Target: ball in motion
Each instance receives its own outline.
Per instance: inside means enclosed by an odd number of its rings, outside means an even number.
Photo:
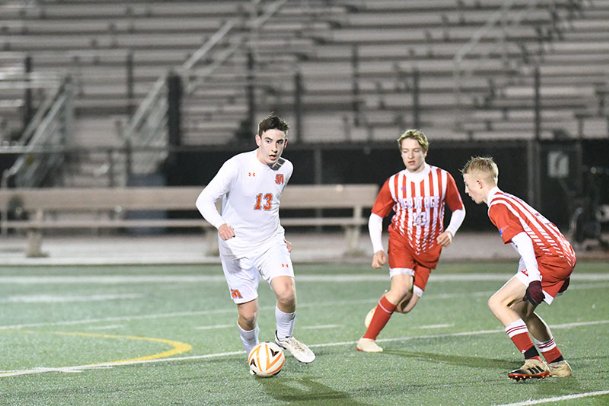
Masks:
[[[272,342],[261,342],[254,347],[250,352],[248,356],[248,366],[249,364],[251,374],[261,377],[270,377],[279,373],[284,365],[286,360],[285,356],[281,348],[276,344]]]

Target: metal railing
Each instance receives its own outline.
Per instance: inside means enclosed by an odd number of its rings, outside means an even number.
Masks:
[[[180,66],[176,68],[176,72],[183,78],[186,93],[191,94],[208,78],[222,66],[243,47],[243,41],[240,32],[249,29],[255,30],[280,10],[287,0],[277,0],[264,8],[264,13],[248,24],[243,24],[238,17],[227,21],[198,49]],[[127,124],[121,136],[124,141],[126,150],[129,151],[135,148],[150,146],[159,147],[168,146],[167,127],[167,79],[170,72],[159,78]],[[139,174],[144,174],[153,172],[168,154],[162,152],[152,156],[148,156],[144,159],[139,159],[128,154],[127,161],[128,172]],[[216,52],[213,62],[209,63],[202,69],[196,69],[201,61],[207,61],[212,52]],[[219,45],[229,41],[229,46],[218,51]]]
[[[60,168],[63,162],[63,156],[54,154],[42,156],[26,152],[48,147],[52,148],[59,147],[65,147],[69,141],[70,130],[73,120],[73,94],[70,80],[67,76],[60,83],[48,96],[39,108],[16,144],[22,146],[27,150],[15,162],[11,167],[3,172],[1,185],[4,189],[9,186],[24,187],[38,187],[56,170]],[[51,80],[49,84],[55,83]]]
[[[463,122],[463,82],[474,75],[476,68],[482,65],[484,61],[487,61],[494,57],[487,53],[483,55],[477,60],[473,60],[471,64],[465,65],[469,55],[477,48],[485,37],[497,33],[496,27],[500,25],[498,44],[494,51],[498,53],[505,66],[509,66],[509,46],[510,44],[509,33],[522,26],[522,23],[533,9],[537,8],[539,4],[543,0],[532,0],[528,1],[526,7],[522,8],[519,12],[514,13],[513,8],[517,2],[516,0],[508,0],[503,3],[500,9],[493,13],[484,25],[474,33],[469,41],[457,51],[453,59],[453,67],[454,95],[456,108],[455,115],[455,128],[461,129]],[[554,5],[554,0],[549,2]]]

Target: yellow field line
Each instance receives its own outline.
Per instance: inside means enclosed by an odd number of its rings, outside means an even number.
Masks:
[[[94,333],[72,332],[58,332],[52,334],[68,336],[88,337],[108,339],[127,340],[141,341],[166,344],[172,347],[170,350],[134,358],[104,362],[103,365],[112,365],[135,362],[138,361],[145,361],[165,358],[191,351],[192,347],[190,344],[177,341],[160,338],[156,338],[137,336],[127,336],[106,334]],[[89,366],[98,365],[98,364],[89,365]]]

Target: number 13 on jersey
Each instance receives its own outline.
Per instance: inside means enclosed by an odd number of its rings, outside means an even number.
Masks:
[[[260,193],[256,195],[256,200],[254,208],[256,210],[263,210],[267,211],[272,209],[273,194],[272,193],[268,193],[264,194]]]

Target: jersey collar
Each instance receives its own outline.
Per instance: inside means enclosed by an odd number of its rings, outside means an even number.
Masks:
[[[486,203],[489,207],[490,205],[490,203],[494,197],[500,190],[497,186],[494,186],[489,192],[486,199]]]

